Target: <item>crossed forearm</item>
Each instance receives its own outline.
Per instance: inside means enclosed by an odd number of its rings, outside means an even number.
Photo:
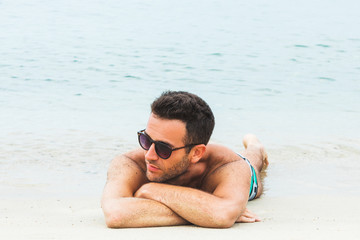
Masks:
[[[135,197],[153,200],[166,206],[172,211],[184,219],[196,225],[206,227],[229,227],[233,225],[238,216],[232,204],[223,199],[203,191],[191,188],[157,183],[149,183],[144,185],[136,192]]]
[[[183,225],[189,223],[175,213],[169,208],[163,204],[159,202],[149,199],[129,197],[129,198],[108,199],[104,205],[103,203],[103,209],[108,227],[115,228],[138,227],[172,226],[177,225]]]

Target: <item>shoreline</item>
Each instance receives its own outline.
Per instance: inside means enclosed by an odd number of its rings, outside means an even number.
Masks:
[[[71,135],[67,135],[54,141],[47,137],[36,138],[32,134],[27,138],[21,139],[17,137],[18,142],[11,139],[7,142],[0,140],[0,157],[2,165],[0,172],[0,191],[3,197],[27,198],[36,195],[43,197],[76,197],[101,195],[105,183],[108,166],[111,160],[117,155],[138,146],[134,145],[127,145],[113,137],[93,134],[84,134],[80,131]],[[306,143],[299,145],[271,145],[264,142],[265,148],[269,155],[270,165],[265,174],[265,191],[271,196],[301,195],[316,194],[336,194],[360,196],[360,190],[355,183],[360,182],[360,164],[357,160],[360,155],[360,141],[352,139],[347,141]],[[242,144],[238,143],[230,147],[235,151],[239,151],[243,148]],[[81,139],[89,139],[82,142]]]

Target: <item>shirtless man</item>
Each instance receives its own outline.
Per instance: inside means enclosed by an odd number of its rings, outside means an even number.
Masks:
[[[102,198],[102,206],[107,226],[112,228],[166,226],[176,225],[193,224],[204,227],[227,228],[238,222],[254,222],[259,221],[256,215],[246,209],[247,202],[261,195],[263,188],[259,178],[262,168],[268,165],[267,157],[262,145],[254,135],[249,134],[244,137],[243,142],[245,149],[240,155],[221,145],[208,144],[215,123],[213,114],[207,103],[192,93],[167,91],[152,103],[150,116],[146,128],[138,132],[138,137],[141,148],[126,153],[117,157],[111,162],[108,172],[108,176]]]

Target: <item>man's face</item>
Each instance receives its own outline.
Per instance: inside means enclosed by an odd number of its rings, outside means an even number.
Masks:
[[[184,173],[188,169],[190,162],[188,158],[188,154],[186,154],[186,150],[184,149],[177,150],[172,152],[171,156],[167,159],[163,159],[159,157],[156,153],[154,144],[153,143],[148,151],[144,150],[145,156],[145,160],[147,169],[146,174],[149,181],[160,182],[164,182],[168,180],[176,177]],[[150,136],[154,141],[160,141],[169,144],[173,148],[185,146],[183,140],[185,136],[186,132],[186,128],[185,124],[181,121],[177,120],[168,120],[159,118],[155,115],[151,113],[146,129],[146,134]]]

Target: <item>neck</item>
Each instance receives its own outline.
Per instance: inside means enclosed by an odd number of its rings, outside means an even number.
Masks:
[[[199,162],[194,164],[190,164],[187,170],[182,174],[174,178],[167,181],[166,183],[173,185],[183,186],[190,187],[198,188],[199,185],[202,178],[203,177],[207,167],[206,163],[202,162]]]

